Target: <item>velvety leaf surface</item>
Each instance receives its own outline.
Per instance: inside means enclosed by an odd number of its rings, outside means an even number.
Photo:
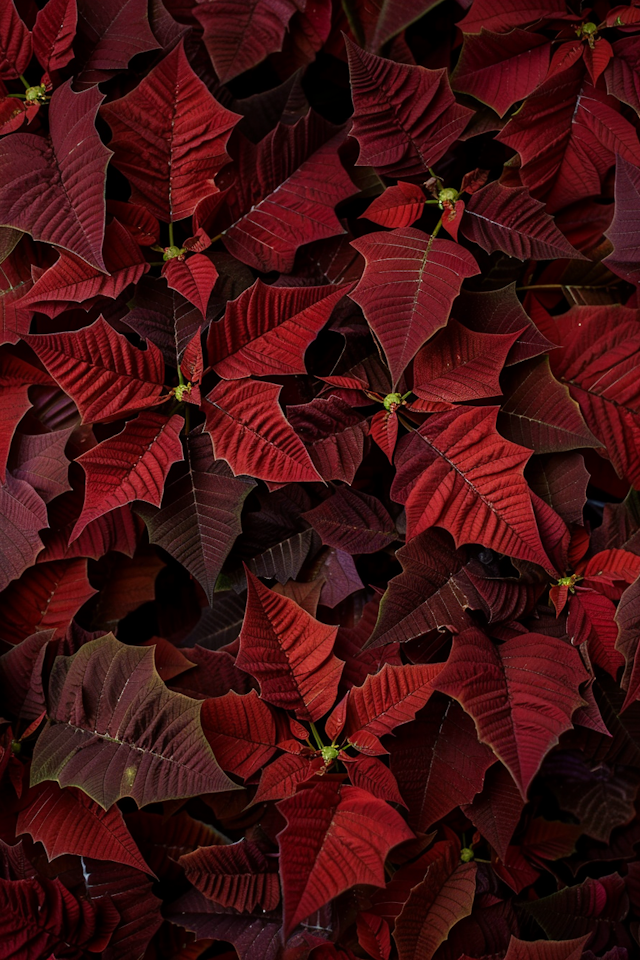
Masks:
[[[181,857],[179,861],[188,879],[210,899],[224,907],[230,907],[241,912],[252,912],[257,906],[266,911],[274,910],[280,901],[280,889],[277,872],[277,859],[267,858],[258,844],[242,839],[237,843],[227,846],[200,847],[195,851]]]
[[[320,536],[324,543],[351,554],[374,553],[393,542],[397,536],[392,519],[380,501],[365,494],[359,494],[345,486],[339,488],[334,494],[317,507],[303,515]]]
[[[112,77],[115,72],[126,68],[129,61],[137,54],[156,49],[158,45],[149,26],[147,7],[143,0],[109,0],[98,6],[87,0],[78,0],[78,22],[75,48],[79,53],[78,74],[76,78],[76,88],[80,89],[97,84]]]
[[[74,656],[57,658],[52,670],[48,690],[48,726],[38,740],[31,770],[31,785],[54,779],[62,786],[77,786],[107,811],[120,797],[130,796],[141,806],[147,803],[202,793],[233,789],[233,785],[221,771],[202,732],[199,702],[166,689],[155,669],[153,650],[125,646],[111,635],[86,643]]]

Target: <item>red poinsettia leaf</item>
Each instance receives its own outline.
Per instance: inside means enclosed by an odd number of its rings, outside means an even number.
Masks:
[[[417,185],[400,180],[395,186],[387,187],[384,193],[374,199],[365,212],[359,216],[388,228],[398,228],[410,226],[420,217],[424,209],[425,196],[423,190]]]
[[[598,442],[585,423],[577,403],[572,398],[566,384],[558,382],[552,374],[548,358],[535,358],[516,367],[505,382],[505,400],[502,405],[499,420],[501,431],[508,439],[530,449],[539,454],[598,446]]]
[[[633,283],[640,281],[640,271],[638,267],[640,252],[636,236],[637,225],[640,219],[640,172],[639,165],[630,163],[623,157],[618,157],[616,166],[615,185],[615,202],[613,218],[606,234],[613,245],[614,249],[603,261],[617,275]]]
[[[238,667],[255,677],[260,685],[262,698],[276,706],[295,711],[299,719],[315,721],[325,714],[334,703],[343,665],[332,653],[337,628],[323,624],[314,619],[293,601],[268,589],[246,568],[248,592],[247,608],[240,638],[240,646],[236,662]]]
[[[98,954],[107,947],[113,932],[120,922],[120,913],[113,903],[105,902],[98,904],[73,895],[58,878],[33,877],[19,880],[0,879],[0,908],[2,912],[2,933],[5,951],[8,957],[24,960],[33,956],[48,958],[63,949],[70,960],[80,960],[88,952]]]
[[[506,955],[504,960],[579,960],[583,955],[583,951],[589,938],[588,934],[577,938],[559,941],[555,940],[546,940],[527,941],[521,940],[512,935]]]
[[[53,781],[32,788],[27,795],[17,821],[16,834],[28,833],[36,841],[40,841],[44,845],[49,861],[66,853],[82,857],[91,855],[99,849],[104,859],[127,865],[147,873],[151,872],[127,829],[121,812],[115,805],[106,811],[81,791],[73,788],[63,790]]]
[[[117,220],[113,220],[105,229],[105,264],[107,275],[70,253],[62,251],[58,261],[41,275],[24,299],[24,304],[30,308],[54,317],[70,302],[80,303],[102,295],[114,299],[130,284],[136,283],[149,268],[137,243]]]
[[[640,484],[640,457],[635,439],[640,429],[640,381],[637,374],[639,362],[640,328],[635,312],[624,307],[611,306],[607,307],[574,307],[557,323],[547,315],[544,322],[562,349],[552,352],[550,360],[555,377],[567,385],[572,396],[578,402],[588,427],[604,445],[618,474],[627,476],[634,485]]]
[[[224,461],[214,461],[210,437],[206,434],[192,435],[185,437],[186,465],[165,487],[160,509],[141,507],[138,511],[143,517],[148,528],[150,542],[158,544],[180,562],[199,581],[211,602],[218,576],[236,538],[241,531],[240,517],[244,501],[254,485],[248,478],[235,479]]]
[[[462,808],[465,814],[498,854],[503,861],[507,859],[510,842],[517,827],[524,807],[524,802],[519,789],[509,772],[501,763],[496,763],[487,771],[482,791],[478,793],[471,803]]]
[[[69,462],[64,455],[64,451],[74,428],[68,428],[43,434],[17,434],[13,446],[10,461],[10,468],[14,477],[27,481],[47,504],[56,497],[71,489],[68,479]]]
[[[458,24],[461,30],[466,34],[480,33],[482,28],[503,32],[508,32],[511,28],[532,24],[542,19],[553,19],[564,16],[566,9],[563,0],[515,0],[511,0],[500,7],[496,7],[490,0],[476,0],[472,7]]]
[[[347,403],[335,396],[326,399],[317,397],[309,403],[287,407],[287,418],[307,449],[315,467],[324,480],[339,480],[351,484],[363,459],[365,438],[369,431],[369,423]]]
[[[437,334],[418,353],[413,362],[414,393],[421,399],[439,403],[467,402],[474,399],[501,395],[499,376],[511,348],[519,336],[518,332],[507,334],[486,334],[470,331],[452,317],[444,329]]]
[[[515,102],[525,99],[545,78],[548,69],[551,46],[545,36],[516,28],[506,33],[495,33],[483,28],[478,35],[467,35],[455,69],[450,79],[454,89],[472,96],[491,107],[502,117]]]
[[[583,56],[592,82],[596,86],[599,78],[605,70],[614,54],[611,44],[603,37],[597,37],[594,42],[593,46],[585,44]]]
[[[75,655],[56,658],[50,677],[48,693],[48,725],[36,741],[31,770],[31,785],[54,779],[62,786],[76,786],[107,810],[121,797],[130,796],[141,806],[151,802],[234,789],[235,785],[223,774],[203,733],[200,720],[200,702],[168,690],[155,670],[153,649],[125,646],[110,634],[84,644]]]
[[[551,571],[553,567],[543,549],[533,511],[530,492],[523,475],[523,469],[531,454],[529,450],[505,440],[497,433],[495,425],[498,408],[462,408],[449,413],[435,414],[421,427],[402,448],[392,495],[406,503],[408,534],[410,538],[435,525],[444,527],[453,535],[456,544],[475,542],[517,558],[535,562]]]
[[[323,121],[314,111],[310,111],[294,125],[281,123],[256,146],[245,138],[237,138],[235,165],[219,178],[219,187],[227,189],[225,221],[221,230],[223,242],[228,251],[244,263],[262,272],[277,270],[284,273],[291,271],[298,246],[345,232],[335,213],[336,205],[357,192],[340,160],[338,150],[345,138],[345,130]]]
[[[179,858],[188,880],[207,897],[222,906],[243,912],[251,912],[258,907],[265,911],[275,910],[280,900],[280,887],[278,877],[278,862],[276,858],[266,856],[262,848],[256,843],[244,839],[229,845],[201,846],[196,850]]]
[[[117,333],[101,316],[90,326],[74,332],[30,336],[24,337],[54,379],[76,404],[85,423],[113,419],[155,404],[162,391],[164,376],[164,365],[161,353],[154,344],[149,343],[145,352],[133,347],[123,335]]]
[[[141,246],[151,246],[159,241],[160,227],[158,220],[142,206],[134,203],[107,199],[107,214],[118,220],[136,242]]]
[[[399,791],[397,781],[387,765],[376,757],[362,754],[354,759],[348,759],[344,756],[340,757],[346,767],[350,782],[355,786],[361,788],[379,799],[405,806],[403,799]]]
[[[11,581],[21,576],[24,571],[33,564],[43,545],[38,532],[48,526],[46,504],[27,482],[13,478],[9,473],[5,483],[0,486],[0,534],[4,545],[0,555],[0,590],[4,590]]]
[[[454,300],[459,292],[462,280],[478,273],[477,264],[470,253],[454,242],[431,237],[414,228],[405,228],[386,232],[373,233],[352,242],[352,246],[366,258],[364,275],[350,297],[362,307],[368,322],[383,348],[395,383],[418,350],[438,329],[446,324]]]
[[[427,175],[429,168],[441,158],[467,125],[473,113],[470,109],[457,104],[449,85],[446,70],[430,70],[420,66],[395,62],[366,52],[345,38],[348,56],[354,112],[351,134],[360,144],[359,165],[371,165],[382,175],[400,178]]]
[[[394,523],[384,506],[377,498],[357,492],[345,486],[337,489],[335,493],[318,506],[302,515],[321,537],[323,543],[351,554],[374,553],[392,543],[397,537]]]
[[[49,0],[38,12],[33,29],[33,46],[34,52],[44,70],[50,73],[66,66],[73,57],[72,45],[75,36],[78,14],[75,0]]]
[[[391,949],[391,940],[389,926],[385,919],[367,911],[359,912],[356,923],[357,927],[358,943],[373,960],[389,960]]]
[[[622,710],[626,709],[637,699],[640,692],[640,658],[637,653],[640,636],[640,580],[635,580],[624,592],[616,610],[615,619],[618,631],[615,647],[625,658],[625,669],[621,684],[622,688],[626,691],[626,697]]]
[[[532,198],[525,187],[506,188],[498,181],[493,181],[478,191],[467,201],[461,229],[464,236],[480,245],[485,251],[492,253],[499,250],[517,259],[584,259],[581,253],[573,248],[544,209],[544,204]]]
[[[218,272],[212,260],[208,257],[200,253],[195,253],[185,259],[179,258],[173,258],[167,261],[162,270],[162,274],[165,278],[169,287],[176,290],[197,308],[204,318],[207,313],[207,308],[212,291],[218,278]]]
[[[408,822],[415,830],[424,831],[458,806],[470,802],[482,787],[486,771],[495,761],[494,754],[486,744],[478,741],[473,721],[455,702],[437,695],[432,697],[424,710],[416,720],[397,733],[397,738],[391,747],[391,770],[395,774],[401,794],[408,807]]]
[[[0,78],[7,80],[19,77],[26,69],[31,59],[32,51],[32,35],[19,15],[17,11],[13,0],[8,0],[3,6],[0,16]]]
[[[613,602],[601,594],[578,587],[574,595],[570,597],[567,624],[567,632],[573,644],[578,645],[583,642],[587,642],[590,659],[616,679],[618,670],[624,664],[624,657],[616,647],[618,629],[615,620],[616,608]]]
[[[370,427],[371,436],[374,441],[385,454],[390,463],[393,463],[393,458],[397,440],[399,425],[397,412],[394,410],[380,410],[371,418]]]
[[[142,0],[107,0],[99,6],[88,0],[78,0],[78,25],[76,41],[74,45],[77,52],[77,69],[75,84],[79,90],[94,85],[111,78],[117,70],[124,70],[132,58],[138,54],[158,48],[158,44],[150,28],[146,3]]]
[[[246,378],[233,381],[221,381],[207,397],[204,406],[207,430],[212,436],[215,458],[226,460],[235,474],[245,474],[274,483],[318,480],[319,476],[303,444],[286,419],[277,401],[282,387],[273,383]]]
[[[525,798],[531,781],[547,752],[557,743],[560,734],[571,727],[571,714],[582,702],[578,685],[589,678],[576,649],[563,642],[540,634],[522,634],[499,646],[494,645],[481,630],[474,628],[454,637],[452,652],[443,670],[434,681],[435,688],[454,697],[474,719],[479,738],[488,744],[511,773]],[[501,712],[497,721],[496,708]]]
[[[409,897],[395,923],[394,936],[397,945],[399,960],[412,960],[418,956],[430,960],[440,945],[447,937],[451,928],[461,919],[471,913],[476,886],[477,865],[472,862],[466,863],[460,862],[458,850],[450,845],[443,856],[430,863],[423,880],[412,889]]]
[[[501,334],[522,331],[511,350],[507,360],[508,365],[548,352],[554,345],[539,330],[524,310],[516,294],[515,283],[510,284],[495,291],[462,291],[456,303],[456,316],[464,320],[466,326],[475,331],[496,334]]]
[[[142,500],[155,506],[160,506],[165,482],[171,465],[184,458],[179,436],[185,420],[176,414],[170,418],[154,413],[144,413],[127,423],[123,431],[78,457],[77,461],[83,468],[86,478],[85,498],[82,511],[69,540],[74,541],[89,523],[108,512],[136,500]]]
[[[266,285],[258,279],[255,284],[227,305],[224,319],[210,325],[207,343],[209,359],[217,374],[226,379],[239,379],[245,377],[299,374],[306,373],[304,355],[307,348],[328,320],[334,307],[351,287],[347,285],[312,287],[279,287]]]
[[[283,888],[285,937],[289,935],[298,922],[342,892],[357,884],[384,885],[384,861],[389,849],[414,836],[394,808],[357,787],[341,786],[334,782],[321,782],[280,803],[278,807],[287,821],[287,826],[278,836],[280,851],[280,871]]]
[[[268,763],[275,753],[278,740],[276,724],[272,708],[253,691],[245,695],[239,695],[232,690],[221,697],[205,700],[202,707],[201,719],[203,730],[221,767],[227,771],[247,779]]]
[[[113,137],[110,145],[114,152],[114,164],[131,182],[133,200],[140,203],[159,219],[169,223],[192,215],[200,199],[216,191],[213,179],[228,159],[225,145],[239,117],[219,104],[194,72],[187,59],[181,42],[126,96],[103,107],[101,112],[111,128]],[[141,142],[145,144],[144,154],[141,150]]]
[[[620,922],[628,913],[629,903],[623,879],[616,873],[598,879],[588,878],[578,885],[565,888],[526,905],[526,914],[534,918],[549,938],[568,940],[570,934],[577,933],[583,936],[573,940],[574,955],[580,956],[580,950],[586,942],[598,951],[604,948],[611,938],[618,940],[623,928]],[[584,937],[585,933],[592,935],[588,942]]]
[[[305,11],[304,0],[208,0],[198,4],[194,12],[196,18],[203,28],[203,40],[219,79],[223,84],[255,66],[271,54],[281,50],[291,17],[298,11]]]
[[[254,804],[293,797],[296,793],[299,785],[311,780],[315,775],[325,771],[325,765],[322,757],[312,757],[305,755],[300,755],[287,752],[274,760],[263,770],[258,788],[252,802]],[[286,743],[280,745],[283,750],[287,747]],[[303,745],[295,741],[298,748]]]
[[[87,572],[87,561],[83,558],[36,565],[30,568],[17,580],[12,583],[2,598],[2,625],[0,629],[0,637],[11,643],[17,643],[37,631],[53,629],[57,636],[63,636],[72,618],[87,600],[98,592],[89,583]]]
[[[45,136],[28,133],[18,133],[0,142],[0,223],[30,233],[34,239],[49,242],[73,253],[99,270],[105,270],[102,249],[105,221],[105,203],[104,196],[106,169],[111,153],[102,143],[95,127],[95,116],[104,96],[94,89],[74,94],[70,80],[54,91],[49,108],[49,133]]]

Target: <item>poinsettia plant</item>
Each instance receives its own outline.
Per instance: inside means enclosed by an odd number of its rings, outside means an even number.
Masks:
[[[1,960],[483,960],[632,960],[640,946],[640,652],[640,4],[552,0],[3,0],[0,13],[0,952]]]

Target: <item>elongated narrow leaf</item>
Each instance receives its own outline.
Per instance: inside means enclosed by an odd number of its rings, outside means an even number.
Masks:
[[[4,548],[0,552],[0,589],[4,590],[11,581],[19,577],[35,560],[43,545],[38,532],[48,526],[47,509],[44,502],[28,483],[14,478],[9,474],[0,489],[0,531]]]
[[[472,116],[472,111],[456,103],[445,70],[431,70],[410,64],[398,63],[366,52],[347,40],[352,95],[355,111],[351,133],[360,143],[359,165],[372,165],[380,174],[401,178],[427,175],[429,168],[439,160],[464,129]]]
[[[315,721],[325,714],[334,703],[343,665],[332,652],[337,628],[320,623],[308,614],[291,599],[277,594],[265,587],[251,572],[247,570],[248,597],[245,618],[239,640],[240,646],[236,662],[238,667],[255,677],[260,685],[262,698],[275,706],[293,710],[300,719]]]
[[[254,285],[228,304],[224,319],[211,325],[207,343],[210,361],[218,375],[226,379],[239,379],[243,377],[298,374],[306,373],[304,358],[306,349],[327,321],[335,305],[350,288],[348,285],[313,287],[271,287],[258,280]]]
[[[221,381],[208,396],[204,405],[206,417],[206,428],[212,436],[215,458],[226,460],[235,474],[247,474],[271,482],[315,481],[319,476],[304,446],[286,419],[278,403],[281,387],[276,384],[247,379],[229,382]]]
[[[207,307],[218,276],[218,272],[213,262],[205,255],[196,253],[184,260],[177,258],[169,260],[163,268],[163,275],[167,281],[169,287],[176,290],[197,308],[204,318],[207,314]]]
[[[116,71],[126,69],[128,63],[135,55],[158,48],[158,44],[150,28],[145,0],[107,0],[99,5],[87,0],[78,0],[78,24],[75,48],[78,54],[76,85],[79,90],[97,84],[112,77]]]
[[[169,419],[157,413],[145,413],[128,422],[123,431],[76,458],[85,471],[86,483],[84,505],[70,539],[75,540],[90,522],[108,512],[135,500],[143,500],[155,506],[160,506],[165,481],[171,465],[184,458],[179,434],[184,422],[182,417],[175,415]]]
[[[373,553],[392,543],[397,537],[393,521],[380,501],[366,494],[360,494],[347,487],[340,487],[334,494],[317,507],[303,515],[321,537],[324,543],[351,554]]]
[[[54,91],[49,108],[49,134],[45,136],[28,133],[16,133],[9,142],[5,137],[0,143],[0,225],[10,226],[31,234],[34,239],[46,241],[70,251],[100,270],[105,269],[102,251],[105,223],[105,202],[104,197],[106,169],[111,153],[102,143],[95,127],[95,116],[104,96],[94,89],[74,94],[69,81]]]
[[[564,642],[541,634],[522,634],[499,646],[494,645],[480,629],[470,629],[454,638],[452,652],[444,668],[434,681],[435,688],[455,698],[474,719],[479,739],[488,744],[511,773],[525,799],[531,781],[546,754],[558,740],[560,734],[571,727],[571,714],[583,703],[578,686],[589,678],[576,649]]]
[[[306,0],[204,0],[195,8],[195,16],[204,29],[203,41],[209,53],[219,80],[225,83],[261,62],[266,56],[281,50],[289,21],[296,11],[304,10]]]
[[[224,562],[241,530],[240,517],[243,503],[254,485],[249,479],[234,479],[225,461],[214,461],[209,434],[197,436],[191,435],[186,438],[187,460],[184,470],[165,488],[160,511],[143,508],[139,510],[146,522],[150,541],[161,546],[187,568],[202,586],[211,602],[217,578]]]
[[[17,11],[13,0],[8,0],[3,5],[0,15],[0,77],[5,80],[19,77],[26,69],[31,58],[32,50],[32,39],[31,34],[22,20]]]
[[[623,157],[618,157],[616,168],[615,191],[616,199],[614,213],[607,235],[614,247],[613,252],[606,257],[604,262],[617,275],[633,283],[640,282],[640,252],[637,235],[638,225],[640,221],[640,172],[639,165],[630,163]]]
[[[144,352],[135,348],[101,317],[90,326],[75,332],[32,336],[25,339],[60,386],[75,402],[85,422],[106,420],[142,409],[155,403],[162,390],[164,375],[164,365],[160,351],[151,343]]]
[[[48,725],[37,739],[31,770],[31,785],[54,779],[62,786],[77,786],[106,809],[123,796],[133,797],[140,807],[148,803],[234,788],[234,784],[222,773],[204,736],[200,721],[200,702],[167,690],[155,669],[153,648],[128,647],[109,635],[84,644],[74,656],[57,658],[52,669],[48,693]]]
[[[447,322],[453,301],[459,292],[462,281],[478,272],[476,261],[468,251],[452,241],[431,237],[414,228],[405,228],[386,232],[373,233],[352,242],[352,246],[366,258],[365,273],[350,297],[362,307],[368,322],[382,346],[388,361],[394,383],[398,381],[406,366],[423,344]]]
[[[106,811],[81,791],[71,788],[62,791],[55,782],[48,782],[33,788],[27,796],[25,804],[18,817],[16,830],[17,834],[29,833],[34,841],[41,841],[50,860],[65,854],[80,856],[89,856],[99,850],[103,858],[149,873],[149,869],[128,831],[119,808],[115,806]]]
[[[133,198],[161,220],[168,222],[182,219],[192,214],[199,201],[215,191],[213,178],[227,161],[226,143],[238,117],[218,103],[192,69],[180,44],[165,57],[137,87],[126,96],[103,107],[102,113],[113,133],[114,164],[129,180],[133,189]],[[145,145],[143,156],[141,143]]]
[[[461,229],[464,236],[477,243],[485,250],[490,253],[500,250],[510,256],[523,260],[531,258],[542,259],[572,258],[577,259],[582,257],[570,244],[544,209],[544,204],[532,198],[525,187],[508,188],[494,181],[472,195],[466,203]]]
[[[78,14],[75,0],[48,0],[44,7],[39,10],[33,30],[33,44],[34,52],[42,67],[48,72],[62,69],[73,57],[72,45],[76,30]]]
[[[495,426],[498,407],[483,408],[463,408],[431,417],[403,448],[395,483],[396,494],[406,503],[408,531],[411,537],[432,526],[441,526],[449,531],[457,544],[476,542],[516,558],[530,560],[548,569],[553,569],[542,545],[535,518],[529,490],[522,472],[532,452],[503,439],[497,432]]]
[[[258,907],[265,911],[275,910],[280,900],[280,888],[278,876],[278,863],[276,859],[267,857],[259,845],[244,839],[230,845],[201,846],[195,851],[182,856],[179,861],[189,881],[210,899],[219,904],[243,912],[249,912]]]
[[[301,791],[295,796],[280,803],[279,808],[287,821],[287,826],[278,836],[280,848],[280,872],[282,877],[285,916],[284,932],[287,937],[297,923],[340,893],[357,884],[384,885],[384,861],[389,850],[399,843],[412,838],[412,833],[397,812],[383,801],[372,797],[363,789],[326,782]]]

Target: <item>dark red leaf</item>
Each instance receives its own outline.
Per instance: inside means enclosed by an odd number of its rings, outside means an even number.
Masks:
[[[320,535],[322,542],[350,554],[374,553],[392,543],[397,537],[393,521],[382,503],[377,499],[366,494],[360,494],[344,485],[320,505],[302,515]]]
[[[182,856],[179,861],[189,881],[210,899],[222,906],[243,912],[250,912],[259,907],[266,912],[276,909],[280,899],[277,859],[268,857],[257,843],[241,839],[237,843],[226,846],[201,846],[195,851]]]
[[[78,57],[76,85],[80,90],[111,78],[117,70],[124,70],[135,55],[156,49],[158,45],[150,28],[147,13],[147,4],[142,0],[107,0],[99,6],[88,0],[78,0],[78,26],[75,47]]]

